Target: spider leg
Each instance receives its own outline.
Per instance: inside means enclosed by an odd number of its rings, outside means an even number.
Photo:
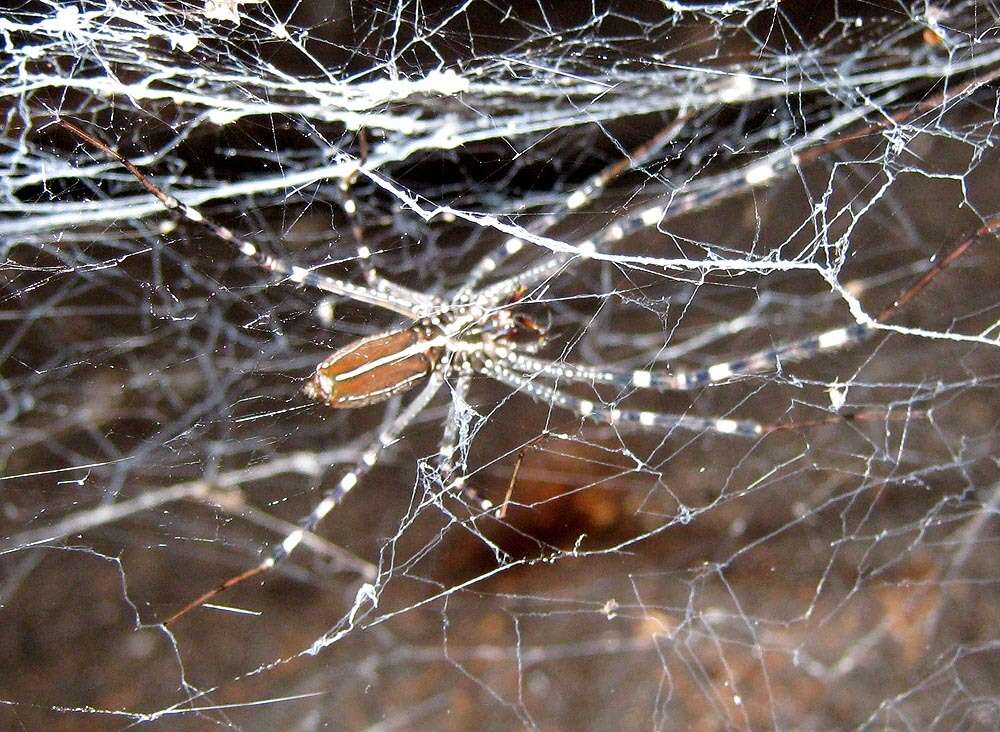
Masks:
[[[325,492],[322,499],[300,523],[299,527],[287,535],[279,544],[275,545],[266,558],[257,565],[231,578],[197,598],[165,620],[163,624],[168,625],[230,588],[244,581],[269,570],[289,556],[303,540],[308,532],[312,532],[317,526],[344,498],[355,486],[363,476],[375,466],[385,449],[393,445],[416,417],[422,412],[437,393],[445,381],[438,370],[429,377],[427,385],[421,391],[362,454],[351,470],[343,476],[335,487]]]
[[[351,190],[353,182],[356,178],[356,173],[343,179],[339,185],[343,194],[342,207],[350,222],[350,230],[355,243],[358,259],[365,281],[371,289],[384,295],[402,302],[409,302],[421,307],[420,315],[427,315],[441,304],[438,299],[395,283],[382,276],[371,262],[372,251],[365,243],[364,229],[358,218],[359,206]],[[363,141],[361,163],[365,162],[367,143]],[[361,134],[360,139],[364,141],[365,137]]]
[[[422,317],[442,308],[442,302],[438,298],[424,294],[398,284],[384,277],[373,267],[368,267],[365,271],[366,282],[371,289],[387,298],[395,299],[400,302],[407,302],[412,304],[416,313],[416,317]],[[363,246],[358,248],[359,258],[366,259],[372,255],[369,249]]]
[[[574,245],[576,252],[558,252],[538,262],[529,268],[485,288],[480,292],[485,301],[497,302],[520,289],[530,288],[552,277],[576,257],[589,258],[593,253],[647,228],[656,226],[684,214],[711,206],[716,202],[770,183],[777,177],[795,169],[805,151],[819,144],[830,145],[826,141],[835,136],[839,130],[854,123],[873,108],[864,107],[852,114],[839,117],[784,146],[750,165],[699,179],[696,184],[686,184],[684,193],[674,190],[650,203],[616,218],[613,222]],[[601,189],[594,189],[589,196],[581,191],[570,210],[589,203]]]
[[[405,287],[385,278],[373,266],[367,266],[362,270],[369,290],[385,300],[398,303],[399,307],[391,309],[415,320],[440,310],[443,305],[439,299]],[[334,319],[335,307],[338,297],[328,296],[317,303],[315,310],[320,321],[328,326]],[[359,245],[357,249],[358,259],[363,262],[372,256],[371,250],[366,245]],[[319,287],[318,289],[329,291],[325,288]]]
[[[653,389],[664,391],[688,391],[736,377],[769,371],[783,364],[806,360],[820,353],[852,347],[874,335],[880,328],[869,323],[854,323],[716,364],[707,368],[689,371],[645,370],[618,370],[562,362],[556,363],[527,354],[524,349],[494,348],[494,355],[517,372],[554,380],[587,383],[602,383],[624,388]],[[1000,230],[1000,217],[992,217],[977,230],[950,247],[943,255],[936,258],[933,266],[902,291],[900,295],[875,318],[876,323],[885,323],[978,241],[996,235]]]
[[[495,361],[485,362],[482,369],[485,374],[529,396],[537,401],[559,407],[591,420],[608,424],[633,423],[646,427],[659,427],[696,432],[712,432],[750,437],[759,436],[773,430],[773,427],[750,421],[725,418],[704,418],[681,414],[611,408],[569,394],[528,376],[516,372]]]
[[[692,211],[708,207],[717,201],[738,194],[742,188],[751,188],[769,181],[780,171],[779,162],[788,163],[793,159],[781,151],[773,156],[777,159],[769,164],[758,163],[750,167],[722,174],[700,181],[696,189],[681,194],[671,193],[665,203],[662,199],[616,218],[614,222],[600,229],[585,239],[573,244],[576,252],[559,252],[510,277],[492,284],[482,290],[484,298],[496,301],[503,299],[510,292],[533,287],[554,276],[576,257],[589,258],[597,251],[604,249],[646,228],[657,227],[662,223]],[[757,175],[762,180],[754,180]]]
[[[853,324],[795,341],[715,364],[707,368],[687,371],[647,370],[619,370],[560,362],[554,362],[524,354],[514,349],[496,348],[496,356],[518,372],[571,382],[608,384],[622,388],[654,389],[664,391],[688,391],[741,376],[771,371],[783,364],[806,360],[820,353],[850,347],[878,332],[876,327],[865,324]]]
[[[428,377],[428,382],[420,392],[379,436],[362,455],[351,471],[345,474],[334,488],[326,492],[322,500],[300,524],[300,529],[286,537],[274,550],[269,560],[274,564],[288,556],[301,541],[305,532],[312,531],[334,507],[340,503],[366,473],[376,465],[384,450],[394,444],[409,425],[426,407],[438,392],[444,382],[440,372],[436,371]]]
[[[420,303],[412,302],[403,290],[378,291],[340,279],[318,274],[312,270],[295,265],[276,258],[264,252],[254,243],[239,236],[228,228],[210,220],[197,209],[186,204],[157,186],[142,170],[100,140],[65,120],[59,120],[58,124],[88,143],[115,159],[131,173],[146,190],[156,198],[166,210],[180,215],[226,244],[239,255],[250,260],[266,272],[285,277],[293,282],[393,311],[414,319],[421,316]]]
[[[676,137],[677,132],[690,120],[690,115],[679,115],[645,143],[591,177],[583,184],[574,190],[555,208],[534,221],[527,229],[530,233],[537,234],[545,232],[564,219],[565,215],[590,203],[614,180],[630,170],[637,168],[648,162]],[[455,300],[468,299],[480,282],[523,248],[525,242],[517,237],[510,237],[500,249],[485,256],[474,265],[461,288],[455,292]]]

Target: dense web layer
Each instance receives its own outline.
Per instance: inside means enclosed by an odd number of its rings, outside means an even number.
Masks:
[[[0,212],[0,721],[25,728],[130,727],[533,729],[995,729],[1000,723],[1000,598],[998,592],[1000,361],[999,7],[990,1],[772,2],[457,3],[95,2],[34,2],[1,13]],[[360,409],[332,409],[302,394],[316,364],[352,342],[491,301],[483,339],[509,328],[503,353],[465,344],[471,365],[431,358],[437,394],[416,388]],[[55,122],[63,118],[124,156],[190,209],[169,213],[115,157]],[[292,555],[167,624],[190,601],[260,562],[284,542]],[[312,533],[295,529],[318,506],[330,508]],[[371,458],[373,446],[392,424],[405,426]],[[227,242],[198,218],[206,217],[241,238]]]

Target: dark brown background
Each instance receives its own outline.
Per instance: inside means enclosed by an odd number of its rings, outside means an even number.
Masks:
[[[416,475],[417,461],[435,452],[447,403],[441,397],[320,529],[328,552],[304,549],[276,572],[216,599],[253,616],[200,608],[167,632],[156,623],[212,585],[254,563],[265,545],[311,508],[371,436],[385,409],[333,412],[305,402],[299,385],[328,350],[394,322],[365,306],[338,302],[334,325],[312,318],[318,295],[268,279],[184,225],[160,236],[156,218],[37,231],[3,239],[4,475],[0,497],[0,721],[11,729],[211,729],[418,729],[994,729],[997,724],[997,349],[981,344],[896,334],[789,367],[784,373],[679,395],[635,394],[627,406],[800,425],[760,439],[610,430],[477,378],[470,398],[482,421],[472,443],[470,483],[499,502],[527,442],[507,520],[472,519],[469,505]],[[317,74],[299,51],[263,32],[269,16],[311,31],[308,49],[337,78],[380,79],[378,67],[411,37],[430,36],[397,58],[401,73],[415,76],[441,63],[532,88],[526,64],[503,71],[503,58],[599,77],[639,111],[607,122],[485,140],[445,152],[418,152],[379,172],[431,203],[498,215],[549,210],[575,185],[654,133],[672,114],[650,112],[648,79],[682,66],[764,68],[781,53],[814,52],[794,66],[808,78],[831,80],[831,90],[711,109],[657,160],[555,231],[571,242],[654,196],[748,164],[861,100],[832,83],[842,73],[888,73],[906,60],[932,68],[947,61],[947,44],[921,30],[920,3],[792,3],[711,22],[701,14],[675,18],[657,3],[619,3],[596,9],[587,4],[475,4],[443,24],[452,7],[407,8],[397,29],[390,4],[244,5],[244,26],[208,25],[192,5],[160,18],[206,38],[187,63],[260,75],[263,62],[299,78]],[[619,252],[662,257],[797,255],[828,268],[842,245],[839,277],[874,315],[941,252],[998,213],[994,83],[953,109],[936,107],[888,140],[880,131],[842,145],[763,188],[740,192],[626,241]],[[527,310],[553,322],[549,356],[632,366],[748,312],[749,327],[668,362],[689,369],[851,321],[846,306],[814,272],[720,274],[623,268],[592,262],[568,269]],[[51,85],[20,95],[10,72],[5,149],[28,140],[31,155],[90,163],[100,156],[44,126],[50,107],[86,123],[131,157],[161,151],[152,170],[183,188],[278,174],[322,162],[327,145],[359,155],[357,134],[290,114],[252,115],[222,129],[198,123],[192,110],[169,100],[143,106]],[[364,178],[357,185],[364,234],[387,275],[419,289],[455,287],[472,261],[504,240],[502,233],[460,222],[422,221]],[[334,182],[207,205],[212,216],[306,264],[345,259],[340,274],[359,276]],[[979,244],[892,321],[932,331],[996,337],[998,260],[996,239]],[[39,217],[58,203],[139,195],[126,174],[111,170],[99,186],[63,178],[10,191],[4,208],[15,217]],[[502,116],[532,101],[470,94],[462,99],[413,99],[413,113],[433,119]],[[206,488],[201,500],[166,502],[44,542],[46,528],[186,485]],[[339,546],[378,568],[378,606],[363,605],[348,633],[314,655],[307,649],[343,628],[363,580],[330,555]],[[953,42],[995,51],[996,10],[981,2],[952,6]],[[47,56],[35,70],[70,79],[101,73],[95,47]],[[900,86],[899,111],[943,91],[930,74]],[[852,422],[831,413],[827,385],[850,380],[847,412],[868,415]],[[142,77],[127,49],[103,48],[123,81]],[[329,467],[316,477],[274,467],[298,454]],[[147,52],[176,53],[154,39]],[[546,428],[572,437],[539,439]],[[582,103],[567,95],[548,108]]]

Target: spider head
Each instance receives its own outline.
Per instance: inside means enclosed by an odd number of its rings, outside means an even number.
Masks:
[[[520,347],[530,351],[535,351],[546,343],[548,328],[526,313],[513,310],[504,309],[494,314],[487,329],[493,341],[499,341],[515,347]]]
[[[492,340],[505,342],[509,345],[535,351],[546,343],[548,332],[548,326],[542,324],[525,312],[514,307],[522,302],[528,293],[528,289],[522,286],[512,292],[503,302],[500,309],[491,314],[484,330],[491,334]]]

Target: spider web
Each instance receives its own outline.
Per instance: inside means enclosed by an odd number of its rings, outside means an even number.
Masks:
[[[0,485],[0,717],[9,727],[115,729],[136,724],[187,728],[678,729],[994,729],[1000,724],[998,627],[998,245],[984,237],[864,344],[684,394],[560,384],[580,397],[627,408],[759,421],[788,427],[758,438],[598,424],[479,376],[460,410],[459,449],[469,485],[499,505],[510,494],[503,519],[483,514],[441,476],[434,461],[449,403],[443,392],[290,561],[165,628],[158,623],[198,594],[250,566],[316,504],[406,401],[337,412],[306,401],[300,384],[330,349],[397,324],[393,314],[270,279],[191,226],[171,220],[120,166],[50,124],[60,114],[102,137],[184,200],[283,257],[361,283],[360,242],[384,276],[420,291],[445,293],[461,285],[474,263],[515,234],[530,244],[500,272],[512,274],[551,250],[566,251],[655,201],[667,208],[657,224],[569,265],[526,298],[524,310],[550,328],[545,360],[633,369],[695,369],[877,315],[951,246],[1000,215],[996,119],[1000,10],[994,2],[839,2],[403,3],[31,2],[0,15],[2,118]],[[659,155],[617,178],[606,193],[540,235],[531,226],[587,180],[680,117],[685,122]]]

